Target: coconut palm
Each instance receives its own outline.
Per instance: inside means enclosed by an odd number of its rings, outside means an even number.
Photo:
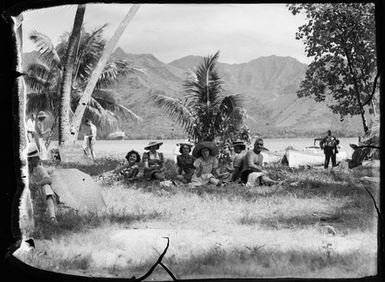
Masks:
[[[236,109],[241,107],[242,100],[240,94],[226,95],[222,86],[223,82],[219,76],[215,68],[219,53],[219,51],[213,55],[204,58],[202,63],[194,71],[189,73],[183,84],[186,93],[182,99],[170,97],[156,93],[151,96],[152,101],[159,107],[175,122],[182,126],[190,138],[196,142],[207,141],[213,141],[215,137],[223,136],[223,132],[227,130],[228,122],[235,117]]]
[[[85,14],[86,4],[81,4],[83,5],[78,5],[74,21],[72,32],[69,38],[68,42],[68,46],[65,57],[65,62],[63,68],[63,73],[62,77],[60,94],[61,94],[60,112],[59,135],[59,144],[63,144],[69,139],[70,129],[70,114],[69,116],[72,85],[73,74],[76,63],[76,55],[79,44],[84,15]]]
[[[139,4],[133,4],[128,12],[119,25],[110,39],[105,46],[101,55],[98,60],[96,65],[93,70],[81,96],[76,107],[72,123],[72,132],[76,138],[80,128],[81,120],[83,119],[86,107],[89,103],[95,88],[102,73],[107,63],[109,58],[113,51],[116,47],[119,40],[122,35],[128,24],[133,18],[141,5]]]
[[[27,98],[27,113],[36,112],[43,110],[51,113],[55,120],[53,126],[55,127],[58,122],[60,114],[60,88],[63,72],[63,63],[68,45],[69,33],[64,33],[61,37],[60,43],[55,48],[48,36],[34,30],[29,37],[39,50],[39,56],[36,62],[27,67],[24,77],[28,89]],[[137,115],[125,107],[116,103],[114,97],[114,92],[107,89],[115,83],[120,78],[131,72],[141,71],[132,67],[125,61],[110,61],[105,66],[101,74],[98,79],[90,100],[86,107],[85,118],[91,119],[94,123],[103,128],[109,127],[113,129],[117,128],[120,120],[127,118],[135,120],[141,119]],[[82,29],[80,40],[76,56],[72,82],[70,116],[72,117],[74,111],[88,81],[90,74],[97,63],[103,51],[105,40],[101,37],[106,24],[89,33]]]

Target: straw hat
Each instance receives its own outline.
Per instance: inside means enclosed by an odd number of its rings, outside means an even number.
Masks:
[[[208,148],[210,151],[210,155],[212,156],[216,156],[218,153],[218,148],[215,143],[208,141],[203,141],[195,146],[193,150],[192,155],[197,158],[201,156],[201,150],[204,148]]]
[[[243,140],[237,139],[239,140],[237,140],[232,143],[232,147],[239,146],[242,148],[243,151],[246,147],[246,146]]]
[[[27,157],[29,158],[36,157],[40,157],[40,155],[37,147],[35,143],[29,143],[27,149]]]
[[[145,147],[143,148],[146,150],[150,150],[151,147],[157,146],[161,146],[163,143],[164,142],[156,141],[152,141]]]
[[[44,112],[44,111],[40,111],[37,116],[37,118],[45,118],[49,116]]]

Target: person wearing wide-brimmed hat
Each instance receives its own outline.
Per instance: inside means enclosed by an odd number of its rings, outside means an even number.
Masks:
[[[234,149],[233,162],[233,166],[231,178],[231,181],[236,181],[239,179],[242,168],[243,161],[246,154],[246,145],[243,140],[238,139],[232,143],[233,151]]]
[[[142,158],[144,166],[144,175],[147,180],[158,180],[162,181],[165,180],[164,171],[164,157],[162,152],[157,151],[163,143],[164,142],[155,141],[151,141],[144,149],[149,151],[144,153]]]
[[[263,156],[261,153],[264,147],[263,148],[264,143],[262,138],[257,138],[255,141],[253,150],[249,150],[246,154],[242,166],[241,176],[241,181],[248,186],[253,186],[256,184],[277,184],[278,182],[271,179],[267,176],[267,172],[262,168],[263,162]]]
[[[47,160],[48,156],[47,148],[46,148],[45,144],[44,139],[43,139],[46,134],[52,134],[51,129],[44,129],[44,122],[48,116],[48,114],[43,111],[40,111],[37,116],[37,119],[35,123],[35,142],[38,148],[40,155],[41,160]]]
[[[30,189],[36,212],[42,212],[45,210],[40,207],[44,204],[40,201],[44,201],[47,206],[48,211],[50,219],[53,223],[57,223],[55,212],[55,208],[54,203],[55,194],[51,187],[52,181],[47,171],[40,163],[40,154],[37,147],[35,143],[29,143],[27,149],[28,166],[29,178],[29,189]]]
[[[180,155],[177,156],[177,161],[176,161],[178,169],[177,174],[178,172],[177,179],[185,183],[189,183],[195,170],[194,164],[195,158],[190,153],[193,145],[189,143],[180,143],[179,146],[179,151]]]
[[[191,182],[192,186],[199,186],[207,184],[214,184],[219,186],[223,182],[218,178],[220,177],[217,171],[218,167],[218,160],[216,157],[218,153],[218,148],[214,142],[205,141],[196,145],[193,150],[192,155],[197,158],[194,162],[195,171],[192,177]]]

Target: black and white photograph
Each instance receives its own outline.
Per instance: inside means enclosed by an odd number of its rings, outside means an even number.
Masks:
[[[184,3],[101,3],[91,2],[28,9],[13,17],[17,47],[18,103],[15,113],[21,121],[14,133],[20,141],[20,180],[24,185],[18,203],[18,224],[22,240],[11,256],[36,269],[85,277],[118,278],[142,278],[146,281],[170,281],[193,279],[324,278],[354,278],[372,277],[378,274],[380,198],[380,79],[376,25],[377,2],[306,3]]]

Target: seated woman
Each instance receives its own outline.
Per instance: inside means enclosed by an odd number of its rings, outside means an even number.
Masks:
[[[182,143],[179,150],[180,154],[180,155],[177,156],[177,160],[178,172],[177,179],[183,182],[184,183],[189,183],[195,170],[194,164],[195,158],[191,155],[190,154],[192,145],[187,143]]]
[[[136,150],[132,150],[127,153],[125,157],[127,161],[127,164],[115,170],[114,172],[119,174],[120,177],[127,180],[135,180],[139,172],[139,165],[138,165],[141,159],[139,154]]]
[[[126,154],[125,158],[127,162],[126,164],[121,164],[113,170],[106,172],[102,173],[98,178],[102,182],[107,185],[112,185],[117,181],[124,180],[128,180],[130,181],[138,179],[137,174],[138,176],[139,170],[140,159],[141,160],[139,153],[137,151],[131,150]]]
[[[213,142],[205,141],[198,144],[194,149],[192,155],[197,158],[194,162],[194,166],[196,169],[192,177],[191,184],[194,186],[199,186],[211,183],[218,186],[222,186],[222,180],[219,179],[220,176],[217,171],[218,165],[218,159],[215,157],[218,153],[218,147]]]
[[[151,141],[144,149],[150,151],[144,153],[142,158],[144,166],[144,175],[147,180],[158,180],[163,181],[165,180],[164,171],[164,158],[163,153],[156,151],[160,148],[159,147],[164,143],[162,142]]]

